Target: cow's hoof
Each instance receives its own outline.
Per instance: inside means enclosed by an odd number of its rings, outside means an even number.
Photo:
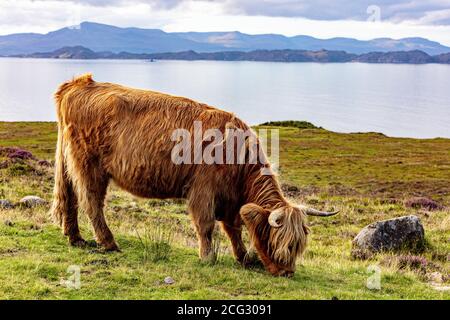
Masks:
[[[84,248],[88,246],[88,241],[87,243],[84,239],[80,238],[75,239],[71,240],[70,241],[70,245],[75,247]]]
[[[292,278],[294,276],[294,272],[292,271],[285,270],[281,270],[275,273],[272,273],[273,276],[280,277]]]
[[[105,252],[121,252],[120,248],[118,246],[115,242],[111,242],[113,243],[104,244],[100,244],[101,250]]]
[[[244,258],[242,262],[242,265],[246,268],[253,268],[264,269],[264,265],[263,264],[259,259],[256,253],[254,252],[249,252]]]
[[[216,255],[212,252],[209,253],[202,256],[200,256],[200,260],[202,263],[209,264],[213,264],[217,262],[217,255]]]

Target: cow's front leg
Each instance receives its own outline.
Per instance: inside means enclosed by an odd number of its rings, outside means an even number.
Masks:
[[[199,255],[201,260],[205,261],[209,261],[213,258],[212,241],[212,237],[215,225],[215,220],[209,221],[211,220],[195,219],[194,217],[194,224],[197,232],[197,236],[199,241]]]
[[[222,222],[222,227],[225,232],[228,236],[231,242],[233,250],[233,254],[238,262],[246,266],[247,249],[246,251],[245,245],[242,239],[242,223],[238,214],[234,221],[228,219]]]
[[[206,261],[211,261],[214,257],[214,253],[212,249],[212,239],[216,220],[215,215],[215,202],[214,204],[215,194],[211,191],[215,189],[211,186],[207,175],[203,175],[204,180],[200,179],[198,180],[191,186],[188,197],[188,210],[196,230],[199,243],[199,255],[201,260]]]
[[[199,243],[199,255],[201,259],[205,261],[209,261],[213,257],[212,246],[212,238],[215,225],[215,219],[214,215],[209,212],[209,206],[200,205],[200,202],[195,202],[199,206],[191,205],[189,207],[189,212],[191,216],[196,230]]]

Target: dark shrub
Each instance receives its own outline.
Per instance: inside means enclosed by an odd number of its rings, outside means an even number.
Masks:
[[[31,174],[35,173],[35,169],[31,166],[26,163],[13,163],[8,167],[9,173],[12,176],[18,176]]]
[[[438,210],[443,208],[440,204],[433,200],[425,197],[415,197],[409,199],[405,201],[405,206],[409,208],[423,209],[432,210]]]
[[[398,256],[397,263],[398,268],[400,269],[404,269],[408,268],[413,270],[426,271],[427,265],[428,267],[428,262],[425,258],[421,256],[409,255],[400,255],[402,256]]]
[[[0,169],[4,169],[8,167],[9,165],[9,161],[7,160],[3,160],[5,161],[0,161]]]
[[[30,159],[34,159],[34,158],[31,152],[19,148],[13,147],[0,147],[0,155],[5,156],[11,159],[21,159],[25,160]]]
[[[288,127],[293,127],[301,129],[323,129],[320,127],[318,127],[306,121],[299,121],[290,120],[286,121],[274,121],[266,122],[259,125],[262,126],[269,126]]]
[[[32,159],[33,157],[32,153],[29,152],[24,150],[17,150],[16,152],[12,153],[11,153],[7,156],[12,159],[21,159],[25,160]]]
[[[51,167],[52,165],[49,161],[45,160],[39,160],[38,163],[38,165],[46,167]]]

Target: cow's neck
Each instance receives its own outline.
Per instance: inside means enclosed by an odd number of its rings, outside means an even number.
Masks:
[[[287,205],[287,201],[284,197],[282,193],[278,182],[276,176],[272,175],[261,175],[258,171],[258,173],[252,175],[248,182],[249,184],[248,186],[247,203],[254,203],[266,209],[272,210]]]

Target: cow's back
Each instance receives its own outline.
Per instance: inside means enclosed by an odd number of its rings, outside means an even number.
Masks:
[[[149,91],[128,88],[110,83],[97,83],[88,76],[84,76],[62,86],[56,96],[59,107],[58,112],[60,121],[65,129],[65,138],[71,146],[71,150],[74,161],[96,163],[120,186],[136,195],[146,197],[183,197],[198,173],[205,170],[203,165],[187,164],[177,165],[171,161],[172,150],[177,142],[170,139],[175,129],[186,129],[193,135],[194,121],[201,121],[203,132],[210,128],[217,128],[223,132],[227,123],[233,122],[238,128],[247,129],[246,125],[232,114],[185,98]],[[208,170],[214,170],[215,166],[209,166]]]

